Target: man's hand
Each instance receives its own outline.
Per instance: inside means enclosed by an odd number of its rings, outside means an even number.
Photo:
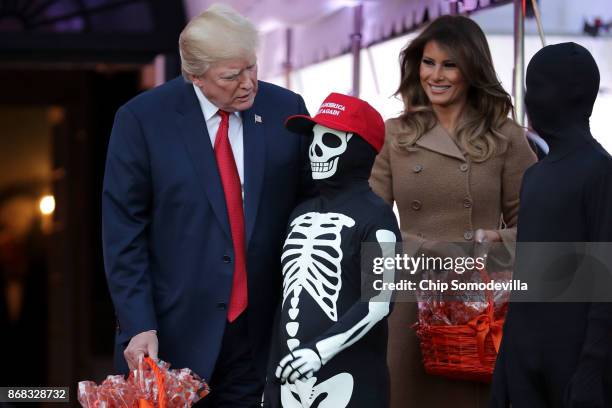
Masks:
[[[317,352],[307,348],[295,350],[283,358],[280,362],[275,373],[276,377],[280,379],[282,383],[288,382],[292,384],[299,379],[304,380],[309,378],[321,368],[322,364],[321,360]]]
[[[157,360],[158,356],[158,340],[155,330],[152,330],[140,333],[133,337],[131,339],[127,347],[124,351],[124,356],[130,370],[133,370],[138,368],[139,359],[147,355],[153,360]]]

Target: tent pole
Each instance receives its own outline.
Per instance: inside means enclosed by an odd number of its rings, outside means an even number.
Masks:
[[[353,62],[352,83],[352,96],[359,97],[360,91],[360,76],[361,70],[360,57],[360,53],[362,45],[363,12],[363,5],[360,4],[354,8],[354,29],[351,35],[351,46]]]
[[[524,57],[524,4],[525,0],[514,0],[514,60],[513,91],[516,119],[519,125],[525,126],[524,86],[524,68],[525,64]]]
[[[285,61],[283,65],[284,70],[285,82],[285,86],[287,89],[291,89],[291,85],[292,63],[291,61],[292,57],[292,46],[291,48],[292,40],[292,28],[287,28],[285,32],[285,50],[286,52],[285,57]]]

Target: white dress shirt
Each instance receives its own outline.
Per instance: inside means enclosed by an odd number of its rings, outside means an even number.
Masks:
[[[229,114],[229,126],[228,135],[234,158],[237,168],[242,188],[243,198],[244,200],[244,158],[243,135],[243,128],[241,116],[237,111]],[[221,118],[217,113],[219,108],[209,101],[198,87],[193,85],[197,97],[205,119],[208,132],[213,149],[214,149],[217,131],[220,124]]]

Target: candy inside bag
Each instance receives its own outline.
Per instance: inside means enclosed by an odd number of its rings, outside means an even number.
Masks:
[[[130,377],[134,376],[134,381],[138,384],[144,395],[144,399],[148,401],[152,401],[154,407],[160,406],[159,396],[160,384],[160,379],[163,386],[165,401],[165,407],[170,408],[189,407],[207,395],[210,391],[209,387],[199,376],[187,368],[170,370],[170,364],[160,360],[156,365],[150,359],[146,359],[142,367],[130,374]]]
[[[91,381],[83,381],[78,383],[78,399],[83,407],[96,408],[131,408],[137,406],[140,393],[136,387],[125,380],[122,375],[109,375],[99,386]]]
[[[452,280],[477,283],[484,281],[482,275],[477,271],[460,275],[445,272],[424,271],[422,278],[440,283],[446,283],[449,289],[443,292],[437,290],[417,291],[419,324],[451,326],[466,324],[473,319],[487,312],[490,302],[494,302],[494,317],[499,320],[505,316],[511,291],[501,289],[492,291],[488,297],[486,292],[481,290],[471,291],[450,289]],[[512,278],[512,271],[496,271],[494,275],[485,279],[493,279],[497,282],[504,283],[510,283]]]
[[[99,386],[90,381],[83,381],[79,383],[78,392],[78,399],[82,406],[88,408],[134,408],[138,407],[169,408],[189,407],[210,393],[208,385],[196,374],[187,368],[179,369],[170,369],[170,364],[160,360],[156,363],[147,357],[139,364],[139,368],[130,373],[127,380],[121,375],[109,376]]]

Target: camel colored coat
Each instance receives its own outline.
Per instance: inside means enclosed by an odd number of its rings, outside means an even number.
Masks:
[[[375,162],[370,181],[372,189],[388,203],[397,205],[403,239],[408,247],[416,248],[427,239],[451,242],[472,242],[475,229],[498,229],[505,243],[515,240],[521,180],[524,171],[537,160],[521,128],[508,119],[501,132],[508,138],[507,150],[481,163],[473,162],[460,149],[442,126],[438,124],[408,149],[395,148],[394,140],[404,132],[409,131],[403,122],[397,118],[386,121],[386,138],[385,143]],[[488,385],[454,380],[427,375],[423,368],[418,340],[411,326],[417,320],[416,304],[397,302],[389,319],[388,361],[391,379],[391,408],[410,407],[436,408],[440,407],[465,408],[486,407],[488,400]]]

